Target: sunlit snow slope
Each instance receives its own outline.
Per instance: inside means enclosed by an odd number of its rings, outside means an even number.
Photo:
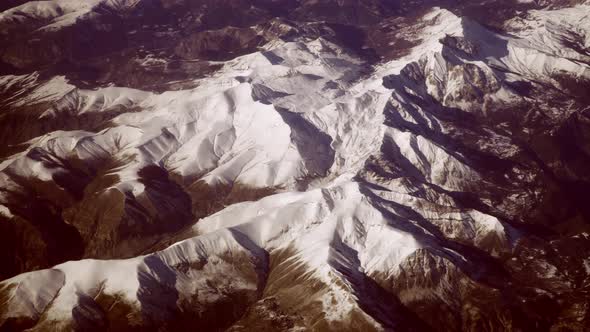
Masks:
[[[31,1],[0,12],[0,71],[0,253],[2,268],[0,288],[0,331],[226,330],[231,331],[584,331],[590,325],[590,210],[586,201],[590,190],[590,3],[499,2],[480,9],[499,13],[490,24],[474,13],[470,4],[325,1],[192,1],[51,1]],[[79,49],[83,32],[97,40],[95,52]],[[127,36],[122,45],[105,43],[116,33]],[[53,49],[45,49],[46,39],[55,42]]]

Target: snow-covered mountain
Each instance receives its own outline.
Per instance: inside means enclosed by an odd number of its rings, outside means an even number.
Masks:
[[[582,1],[497,1],[164,0],[10,1],[0,14],[0,284],[0,331],[147,331],[334,331],[586,331],[590,324],[590,170],[590,3]]]

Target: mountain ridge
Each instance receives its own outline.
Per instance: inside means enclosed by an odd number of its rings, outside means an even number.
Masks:
[[[0,327],[7,330],[174,330],[198,327],[205,330],[406,330],[584,330],[588,326],[589,212],[583,199],[590,190],[586,162],[590,156],[587,144],[590,28],[589,4],[557,4],[525,3],[505,9],[527,8],[514,17],[499,16],[499,25],[481,24],[477,17],[438,7],[426,1],[405,17],[396,5],[378,1],[348,2],[289,2],[285,7],[303,5],[288,21],[271,16],[280,10],[274,1],[226,1],[204,13],[254,2],[242,19],[263,18],[260,7],[269,9],[269,21],[228,27],[202,17],[180,22],[209,25],[227,40],[195,30],[172,49],[190,55],[181,60],[167,53],[148,53],[141,62],[124,52],[125,63],[163,70],[162,91],[115,84],[120,79],[103,58],[95,80],[81,79],[76,66],[64,75],[60,64],[48,71],[22,66],[31,73],[0,76],[3,110],[0,125],[7,130],[0,166],[0,221],[7,241],[2,251],[8,267],[0,284]],[[94,15],[134,15],[154,4],[105,1],[100,11],[81,14],[82,21]],[[363,7],[367,16],[354,17],[353,30],[337,25],[351,20],[347,8]],[[178,68],[167,69],[176,61],[189,73],[178,82],[172,80]],[[186,2],[158,2],[162,9]],[[80,20],[58,29],[79,29]],[[3,49],[3,59],[11,60],[10,47]],[[368,35],[342,42],[362,30]],[[4,18],[24,5],[2,12]],[[364,23],[380,29],[365,31]]]

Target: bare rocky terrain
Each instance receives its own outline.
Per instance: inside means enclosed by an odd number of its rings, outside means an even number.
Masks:
[[[590,330],[590,173],[590,7],[588,1],[224,0],[72,0],[18,1],[0,3],[0,306],[0,331],[552,331],[586,331]]]

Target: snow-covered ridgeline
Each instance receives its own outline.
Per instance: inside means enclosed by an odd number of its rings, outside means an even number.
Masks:
[[[302,177],[318,177],[305,192],[284,192],[255,201],[233,205],[196,222],[191,231],[192,237],[154,254],[121,261],[87,260],[62,264],[52,269],[24,274],[3,282],[3,286],[16,285],[10,289],[10,317],[25,316],[37,318],[52,303],[46,314],[47,319],[67,320],[78,300],[77,293],[93,294],[98,286],[106,295],[122,294],[127,301],[141,308],[139,275],[148,275],[160,282],[164,270],[177,275],[173,287],[189,297],[192,291],[209,287],[197,274],[182,268],[234,252],[255,261],[282,250],[291,253],[287,260],[304,269],[305,275],[322,281],[328,289],[320,300],[326,307],[328,320],[340,321],[359,305],[354,290],[355,278],[379,274],[394,277],[407,258],[423,248],[460,260],[465,258],[433,240],[436,232],[413,219],[401,220],[386,212],[386,204],[410,208],[439,229],[446,237],[471,243],[496,255],[496,251],[481,244],[489,235],[497,236],[502,245],[510,247],[514,231],[497,218],[475,210],[455,208],[453,199],[440,193],[416,194],[423,183],[409,185],[402,177],[387,179],[368,173],[362,179],[378,186],[369,186],[354,177],[364,170],[366,160],[379,158],[387,140],[412,165],[415,178],[447,191],[460,191],[466,182],[479,179],[478,172],[428,137],[385,125],[385,109],[392,106],[405,121],[431,129],[440,126],[412,96],[439,101],[442,105],[472,111],[474,105],[487,101],[515,102],[519,97],[503,83],[512,76],[501,77],[500,70],[531,81],[550,79],[552,73],[561,72],[588,77],[588,66],[559,48],[547,51],[528,31],[519,36],[497,35],[470,21],[438,9],[424,16],[420,34],[421,43],[403,58],[380,65],[370,77],[361,77],[362,61],[339,51],[337,47],[323,40],[284,43],[225,63],[223,68],[191,90],[156,94],[114,87],[92,91],[76,90],[79,113],[102,112],[120,106],[141,110],[122,114],[112,119],[113,127],[96,133],[82,131],[54,132],[32,140],[29,149],[3,162],[0,169],[50,182],[52,173],[63,171],[56,167],[47,168],[40,161],[27,157],[33,148],[41,148],[58,157],[73,155],[87,163],[102,155],[122,159],[129,155],[136,158],[117,171],[121,182],[118,188],[140,188],[136,173],[145,165],[156,164],[184,177],[198,177],[210,184],[239,182],[254,187],[282,186],[291,190]],[[308,152],[296,138],[295,128],[303,123],[329,138],[328,147],[335,155],[330,165],[318,160],[326,174],[311,174],[310,159],[324,157]],[[229,279],[228,289],[256,290],[257,283],[238,274]],[[230,265],[205,265],[208,275],[217,276],[235,272]],[[53,93],[54,89],[38,88],[34,101]],[[481,99],[464,99],[466,90],[481,93]],[[3,186],[13,185],[4,171],[0,180]],[[61,109],[53,108],[42,116],[57,117]],[[158,267],[146,266],[152,258],[164,263]],[[334,297],[342,304],[335,310],[329,306]],[[556,27],[547,23],[537,27],[545,29]],[[66,98],[71,91],[57,88]],[[430,121],[418,122],[416,113]],[[506,147],[507,156],[517,147]],[[38,285],[51,285],[42,291]],[[557,45],[553,38],[548,45]],[[447,36],[455,38],[441,42]]]

